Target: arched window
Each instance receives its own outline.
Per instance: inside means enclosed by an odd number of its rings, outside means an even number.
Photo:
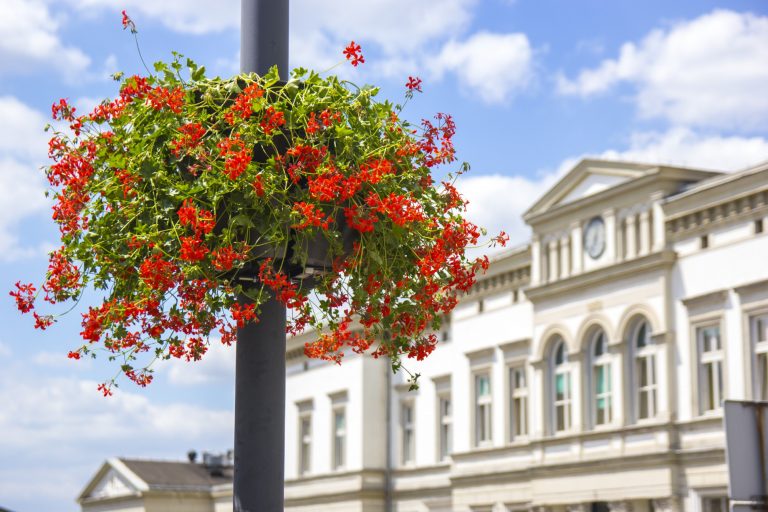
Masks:
[[[568,362],[567,348],[563,339],[560,338],[552,344],[551,360],[550,364],[551,366],[552,406],[552,428],[554,432],[568,431],[571,427],[572,391],[570,368]]]
[[[657,390],[656,351],[651,336],[650,324],[642,317],[636,321],[630,331],[630,367],[633,396],[633,415],[636,420],[641,420],[655,417],[657,413]]]
[[[613,407],[611,361],[608,351],[607,339],[603,330],[599,329],[592,334],[589,347],[590,351],[589,363],[590,369],[588,373],[590,394],[591,423],[595,426],[605,425],[611,423],[613,416]]]

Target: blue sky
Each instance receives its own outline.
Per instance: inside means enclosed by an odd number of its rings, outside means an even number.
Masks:
[[[730,171],[768,160],[768,5],[763,0],[697,1],[471,0],[292,0],[291,63],[323,70],[340,61],[342,47],[352,39],[362,44],[367,63],[357,69],[345,65],[334,69],[355,81],[382,85],[382,98],[401,99],[408,74],[422,77],[425,92],[408,105],[408,117],[415,121],[439,111],[453,113],[458,125],[457,143],[460,159],[472,163],[472,172],[459,184],[469,198],[471,218],[492,229],[506,229],[519,244],[528,237],[519,215],[582,156],[674,163]],[[198,366],[166,364],[151,387],[143,391],[125,385],[115,397],[103,399],[95,391],[96,382],[111,377],[116,369],[106,361],[74,362],[66,359],[67,351],[79,345],[77,313],[42,335],[16,313],[6,294],[0,312],[0,461],[0,505],[20,512],[78,510],[73,499],[107,456],[182,458],[188,449],[223,450],[231,447],[233,351],[215,349]],[[120,28],[120,9],[125,8],[137,23],[146,60],[166,59],[174,49],[193,58],[214,74],[233,75],[238,67],[238,0],[124,0],[0,0],[0,179],[0,290],[10,290],[14,282],[40,280],[46,268],[45,252],[57,242],[39,169],[45,162],[47,139],[42,131],[53,101],[65,96],[83,109],[116,92],[109,75],[115,71],[142,72],[131,36]]]

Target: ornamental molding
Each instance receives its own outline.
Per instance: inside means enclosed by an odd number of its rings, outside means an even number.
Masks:
[[[554,298],[562,298],[564,293],[575,291],[580,294],[586,286],[595,286],[626,277],[635,276],[640,272],[652,271],[672,267],[676,258],[676,254],[668,249],[641,257],[598,268],[555,281],[530,288],[525,289],[526,296],[533,302]]]
[[[461,299],[478,298],[483,297],[497,292],[518,289],[525,287],[530,283],[531,268],[530,265],[494,275],[486,277],[481,277]]]
[[[716,227],[721,227],[748,220],[755,220],[768,215],[768,190],[762,190],[741,197],[731,198],[720,203],[671,217],[668,217],[665,223],[666,234],[669,241],[675,241],[701,234]]]

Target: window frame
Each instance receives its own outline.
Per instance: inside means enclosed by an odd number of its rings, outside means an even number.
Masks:
[[[298,415],[298,465],[297,470],[298,475],[303,477],[312,473],[312,409],[301,410]],[[306,420],[308,423],[308,432],[305,434],[303,427]],[[304,449],[306,445],[306,459]]]
[[[507,426],[506,430],[507,434],[507,442],[512,443],[522,439],[526,439],[530,434],[530,393],[528,368],[524,361],[518,361],[506,364],[507,390]],[[517,371],[523,378],[523,386],[518,385],[516,377]],[[519,399],[521,406],[522,414],[518,414],[516,403]],[[518,415],[523,417],[519,424],[522,428],[518,429]]]
[[[573,414],[574,403],[573,382],[573,374],[569,358],[568,347],[565,341],[562,337],[558,336],[556,341],[552,342],[549,355],[550,391],[548,399],[548,404],[550,412],[550,430],[553,435],[558,435],[572,431],[574,427]],[[564,396],[562,400],[557,400],[557,380],[560,375],[564,375],[565,391]],[[563,407],[563,429],[558,428],[558,407]],[[561,346],[563,351],[563,361],[557,364],[558,353]]]
[[[491,368],[483,368],[473,371],[473,448],[480,448],[488,447],[493,445],[493,385]],[[480,397],[478,387],[480,378],[486,378],[488,383],[488,394]],[[481,433],[480,424],[480,416],[484,417],[485,430]],[[487,439],[480,434],[487,434]]]
[[[745,312],[747,322],[749,366],[751,370],[750,389],[751,397],[755,400],[765,401],[768,400],[768,308],[759,308]],[[765,323],[764,331],[765,335],[765,340],[759,340],[757,335],[758,329],[756,324],[758,320]],[[761,357],[764,361],[765,368],[761,371],[760,366],[760,361]],[[761,391],[761,380],[763,388]]]
[[[333,471],[339,471],[345,469],[347,465],[347,441],[348,427],[346,403],[333,404],[331,417],[332,421],[331,429],[332,437],[332,454],[331,467]],[[337,417],[340,413],[343,418],[343,426],[340,430],[337,425]]]
[[[437,393],[437,423],[438,433],[437,458],[438,462],[444,462],[450,460],[453,449],[453,414],[454,406],[450,390]],[[448,411],[446,414],[443,406],[446,402],[448,405]]]
[[[416,434],[415,421],[416,410],[413,399],[400,400],[399,416],[400,466],[411,466],[415,465],[416,454],[415,453],[416,448],[415,437]],[[409,410],[407,421],[405,411]]]
[[[660,388],[659,384],[658,345],[653,338],[652,325],[646,316],[639,315],[630,323],[629,336],[627,341],[628,355],[627,368],[630,387],[630,408],[632,422],[636,424],[652,421],[659,416],[659,396]],[[641,416],[643,395],[646,396],[648,415]],[[640,347],[640,334],[643,327],[645,331],[645,343]],[[645,385],[641,384],[641,368],[645,370]]]
[[[586,378],[588,385],[589,425],[594,429],[610,427],[615,419],[615,402],[613,388],[613,358],[610,352],[610,344],[605,330],[601,327],[597,327],[591,333],[589,337]],[[598,402],[601,398],[607,401],[606,417],[602,423],[598,423]],[[601,367],[605,372],[604,376],[606,387],[602,393],[597,390],[598,383],[597,372]],[[596,352],[599,341],[603,346],[603,352],[597,356]]]
[[[724,331],[722,318],[718,316],[708,319],[701,319],[692,323],[692,333],[696,368],[694,374],[696,378],[696,383],[694,395],[697,401],[695,410],[699,416],[721,415],[723,408],[722,404],[727,393],[726,368],[726,343],[723,335]],[[703,344],[706,340],[699,334],[710,328],[717,328],[719,347],[715,350],[703,350]],[[713,388],[705,387],[705,365],[720,369],[717,378],[712,378]],[[713,403],[711,408],[707,407],[706,402]]]

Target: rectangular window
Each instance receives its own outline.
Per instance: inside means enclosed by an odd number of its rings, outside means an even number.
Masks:
[[[719,325],[713,325],[697,328],[696,333],[699,357],[699,394],[700,400],[699,405],[700,413],[718,410],[722,407],[722,401],[724,397],[723,380],[723,352]]]
[[[762,219],[758,219],[754,221],[754,233],[757,234],[763,233],[764,227],[764,220]]]
[[[344,467],[346,463],[346,412],[344,406],[334,407],[333,416],[333,469],[340,469]]]
[[[611,369],[610,362],[604,363],[596,363],[593,368],[595,410],[594,425],[604,425],[610,423],[612,418]]]
[[[401,408],[400,422],[401,430],[401,464],[411,464],[414,462],[415,441],[414,430],[414,408],[412,403],[402,403]]]
[[[768,314],[762,314],[750,317],[750,334],[754,355],[753,365],[754,395],[755,399],[760,400],[768,400]]]
[[[475,376],[475,446],[481,446],[490,444],[492,438],[491,434],[492,430],[491,389],[490,374],[479,374]]]
[[[518,437],[528,435],[528,389],[525,370],[523,366],[509,368],[509,411],[510,415],[509,420],[509,439],[511,441]]]
[[[311,413],[304,413],[300,415],[299,422],[299,473],[302,475],[309,473],[311,469]]]
[[[555,414],[554,423],[555,431],[558,432],[569,430],[571,426],[571,386],[570,371],[558,369],[555,374],[554,385],[554,410]]]
[[[640,352],[635,359],[635,367],[637,383],[637,418],[642,420],[654,417],[656,414],[656,392],[657,388],[656,377],[655,358],[655,354],[643,354],[644,350]]]
[[[439,461],[445,460],[449,457],[452,450],[452,409],[451,400],[449,395],[442,395],[439,399]]]

